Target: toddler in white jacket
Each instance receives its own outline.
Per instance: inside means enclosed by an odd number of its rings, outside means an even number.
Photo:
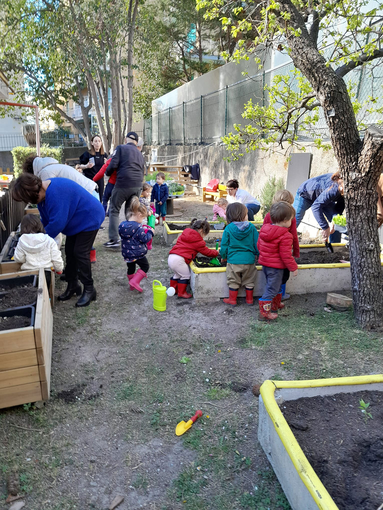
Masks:
[[[63,269],[63,262],[61,253],[54,239],[45,234],[44,228],[39,218],[36,215],[26,214],[21,222],[20,229],[22,234],[17,244],[14,255],[14,261],[22,263],[21,270],[28,270],[42,268],[49,268],[53,267],[56,273],[61,273]]]

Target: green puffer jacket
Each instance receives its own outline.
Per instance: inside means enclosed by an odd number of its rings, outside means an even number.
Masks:
[[[259,254],[257,247],[258,233],[254,225],[246,221],[243,222],[233,222],[226,226],[222,239],[220,254],[223,259],[227,259],[227,262],[231,264],[255,264],[255,256]]]

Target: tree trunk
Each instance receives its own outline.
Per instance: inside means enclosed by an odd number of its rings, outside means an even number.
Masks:
[[[377,218],[377,197],[376,188],[380,173],[383,168],[383,144],[382,135],[375,129],[368,131],[363,144],[360,138],[352,105],[345,82],[326,62],[323,56],[317,50],[316,43],[308,34],[304,21],[290,0],[280,0],[283,9],[290,14],[291,25],[302,33],[297,37],[291,32],[287,37],[293,63],[309,81],[323,110],[329,130],[333,149],[343,178],[347,220],[350,242],[350,258],[354,309],[355,317],[360,325],[365,328],[381,327],[383,315],[383,293]]]
[[[350,256],[354,310],[355,316],[359,324],[365,328],[372,328],[381,327],[383,323],[383,305],[382,270],[380,256],[380,246],[378,234],[377,213],[377,196],[376,188],[383,166],[383,133],[375,128],[370,128],[365,137],[356,172],[344,172],[346,212],[350,246]]]
[[[130,0],[129,5],[129,9],[128,13],[129,23],[128,50],[127,54],[128,68],[128,79],[127,83],[128,91],[128,115],[127,130],[131,132],[133,121],[133,42],[135,29],[135,25],[138,8],[139,0]]]

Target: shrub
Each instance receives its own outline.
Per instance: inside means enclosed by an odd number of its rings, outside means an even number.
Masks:
[[[277,179],[275,176],[271,176],[262,189],[260,196],[261,204],[262,204],[261,209],[263,219],[270,210],[272,204],[273,198],[276,192],[285,189],[284,179],[282,178]]]
[[[22,172],[22,166],[26,158],[31,155],[36,154],[36,147],[19,147],[15,147],[12,151],[13,163],[13,169],[14,177],[17,178]],[[61,163],[63,155],[62,148],[52,148],[48,146],[44,145],[40,148],[41,157],[51,157],[56,159]]]

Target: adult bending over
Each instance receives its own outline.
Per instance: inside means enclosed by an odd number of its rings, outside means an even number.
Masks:
[[[125,209],[126,211],[133,196],[140,197],[144,175],[144,159],[141,153],[137,148],[138,136],[136,132],[128,132],[126,139],[126,144],[118,146],[112,155],[112,159],[106,171],[106,175],[110,176],[116,169],[117,173],[116,182],[111,195],[109,214],[109,241],[103,245],[108,248],[120,247],[118,227],[119,229],[119,216],[120,210],[124,202],[126,202]]]
[[[83,293],[75,305],[80,307],[89,305],[91,301],[96,299],[96,291],[93,284],[90,257],[90,251],[94,240],[105,216],[103,207],[99,201],[78,184],[68,179],[59,178],[43,181],[35,175],[23,173],[15,182],[12,188],[12,195],[14,200],[28,203],[37,204],[43,224],[48,235],[54,239],[61,232],[67,236],[65,246],[66,262],[65,273],[67,282],[67,290],[57,298],[62,301],[70,299],[74,294],[78,296]],[[78,280],[78,276],[84,285],[83,292]]]
[[[296,212],[296,226],[298,227],[303,218],[306,211],[311,208],[315,218],[322,230],[322,237],[326,241],[333,232],[330,228],[329,223],[335,215],[342,214],[345,206],[343,195],[344,189],[343,181],[340,176],[339,172],[321,175],[307,180],[299,187],[294,200],[293,206]],[[339,240],[332,235],[330,239],[331,243]]]
[[[91,150],[83,153],[80,157],[80,163],[79,168],[82,169],[84,176],[89,179],[93,181],[93,178],[99,171],[106,161],[108,157],[107,153],[105,153],[100,136],[94,135],[91,139]],[[96,182],[98,186],[99,198],[101,202],[102,200],[104,189],[104,179],[103,177]]]
[[[239,184],[237,180],[233,179],[227,182],[226,186],[228,195],[227,196],[227,200],[229,204],[239,202],[246,206],[248,210],[248,221],[254,221],[254,215],[257,214],[261,206],[258,200],[254,198],[251,194],[244,190],[239,188]]]

